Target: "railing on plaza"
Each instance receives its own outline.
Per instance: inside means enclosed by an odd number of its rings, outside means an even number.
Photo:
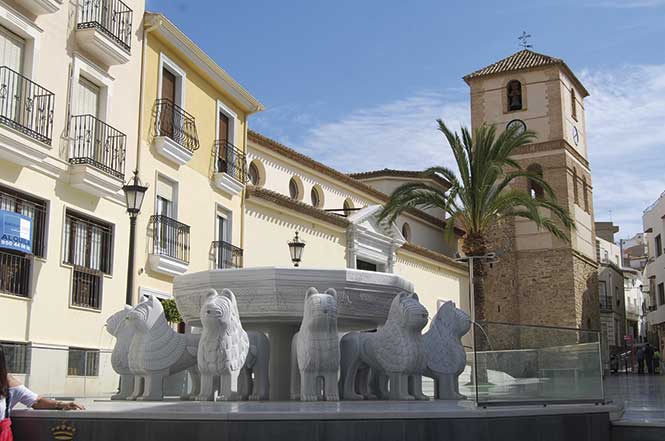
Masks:
[[[247,183],[247,174],[246,170],[247,166],[246,161],[246,155],[231,143],[225,140],[215,140],[216,164],[216,172],[226,173],[242,183]]]
[[[39,141],[50,145],[52,140],[53,117],[55,98],[54,94],[26,77],[6,66],[1,66],[0,71],[0,123],[19,131]]]
[[[71,118],[70,127],[70,136],[72,143],[69,162],[73,164],[88,164],[110,175],[120,179],[124,179],[126,147],[126,135],[91,115],[78,115]]]
[[[215,268],[219,269],[242,268],[243,266],[243,249],[242,249],[224,241],[213,241],[212,245],[215,257]]]
[[[152,253],[173,258],[187,263],[189,262],[190,240],[190,226],[182,223],[163,215],[152,215],[150,219],[150,228],[152,235]]]
[[[195,118],[183,109],[167,99],[158,99],[155,103],[154,115],[155,117],[155,137],[165,136],[171,139],[189,151],[196,151],[199,147],[199,142],[195,122]]]
[[[101,305],[101,299],[103,283],[103,272],[79,266],[74,266],[72,273],[72,305],[82,307],[96,309],[100,309]]]
[[[30,297],[30,292],[33,261],[32,255],[23,255],[4,251],[0,251],[0,292],[23,297]]]
[[[605,295],[607,296],[600,296],[599,301],[600,299],[600,310],[603,311],[612,311],[613,309],[613,296],[609,295]]]
[[[95,28],[107,36],[119,46],[130,53],[131,48],[132,26],[132,11],[126,4],[119,0],[82,0],[79,6],[79,15],[77,27],[79,29]]]
[[[476,401],[480,405],[503,404],[539,404],[573,402],[590,402],[599,403],[604,400],[602,377],[602,363],[599,332],[570,328],[487,322],[481,322],[475,326],[475,352],[467,352],[468,366],[460,380],[460,391]]]

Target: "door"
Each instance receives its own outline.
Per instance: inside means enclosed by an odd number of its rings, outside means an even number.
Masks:
[[[217,214],[217,237],[218,243],[216,251],[216,265],[218,269],[229,268],[228,264],[231,257],[226,245],[229,241],[229,234],[228,230],[229,224],[227,219],[224,215]]]
[[[159,136],[167,136],[175,140],[174,137],[174,128],[177,127],[176,120],[176,113],[174,108],[176,93],[176,76],[166,68],[163,68],[162,75],[162,83],[161,98],[168,101],[168,103],[162,104],[160,111],[160,125]]]
[[[229,123],[229,119],[224,113],[220,112],[219,115],[218,140],[218,172],[229,173],[229,167],[232,167],[233,163],[232,150],[228,147]]]
[[[0,115],[23,126],[32,128],[30,116],[30,113],[25,111],[22,104],[27,102],[30,97],[30,90],[29,83],[18,75],[22,73],[25,41],[15,34],[5,28],[0,26],[0,66],[7,67],[0,70],[0,84],[2,84],[0,91],[0,95],[9,98],[0,102]]]
[[[88,158],[92,159],[98,163],[105,164],[108,162],[106,156],[111,152],[106,152],[101,139],[103,136],[103,127],[98,123],[100,95],[100,87],[81,76],[79,79],[77,87],[77,96],[73,111],[76,117],[72,121],[73,152],[71,157],[76,158]]]

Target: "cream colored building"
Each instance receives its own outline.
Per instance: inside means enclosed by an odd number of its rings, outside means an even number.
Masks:
[[[388,196],[399,184],[425,179],[421,173],[383,170],[350,176],[326,166],[286,146],[250,130],[248,140],[248,167],[251,186],[247,190],[245,206],[245,266],[292,266],[287,243],[297,231],[306,244],[301,266],[307,268],[350,268],[395,273],[412,282],[422,302],[433,315],[441,301],[454,300],[459,307],[468,308],[468,280],[466,267],[454,261],[455,245],[444,240],[444,225],[441,218],[415,209],[401,214],[394,223],[378,222],[377,217]],[[445,186],[445,180],[435,180],[430,184]]]
[[[145,17],[141,110],[139,122],[141,135],[138,159],[138,168],[141,179],[149,185],[137,223],[135,292],[134,304],[146,295],[152,294],[163,299],[172,297],[173,278],[184,273],[221,268],[243,267],[243,202],[245,193],[247,116],[262,109],[262,105],[163,15],[147,13]]]
[[[121,187],[135,164],[141,44],[140,28],[144,11],[144,0],[81,2],[55,0],[21,1],[0,1],[0,207],[6,219],[22,215],[23,235],[32,240],[31,252],[9,250],[4,240],[0,252],[0,312],[2,319],[0,338],[10,359],[10,370],[18,374],[32,389],[62,396],[82,395],[86,391],[113,391],[116,385],[112,376],[105,375],[112,339],[103,328],[106,318],[125,303],[128,221]]]

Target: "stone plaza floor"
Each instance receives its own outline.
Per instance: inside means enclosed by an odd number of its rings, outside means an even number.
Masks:
[[[640,425],[648,425],[665,427],[665,375],[643,375],[619,373],[606,378],[604,382],[606,399],[624,405],[624,412],[621,423]]]

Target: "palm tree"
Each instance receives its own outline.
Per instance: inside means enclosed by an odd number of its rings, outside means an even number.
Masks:
[[[510,157],[517,148],[533,142],[535,134],[527,130],[519,134],[516,128],[510,128],[497,136],[495,127],[485,125],[475,130],[472,135],[467,128],[461,127],[461,136],[451,131],[439,118],[437,127],[445,136],[454,155],[457,171],[441,166],[428,168],[425,175],[438,175],[450,182],[450,188],[446,191],[423,182],[405,184],[395,190],[380,215],[380,219],[394,220],[403,211],[413,207],[442,209],[447,217],[446,236],[453,239],[456,226],[464,231],[461,247],[466,256],[482,256],[488,253],[488,235],[500,220],[508,218],[522,218],[530,220],[556,237],[565,241],[570,240],[561,226],[569,230],[575,226],[566,209],[557,204],[553,191],[539,174],[524,169]],[[482,263],[474,258],[474,299],[476,320],[483,320],[485,295],[483,281],[485,273]],[[514,186],[519,178],[525,178],[540,190],[536,196]]]

